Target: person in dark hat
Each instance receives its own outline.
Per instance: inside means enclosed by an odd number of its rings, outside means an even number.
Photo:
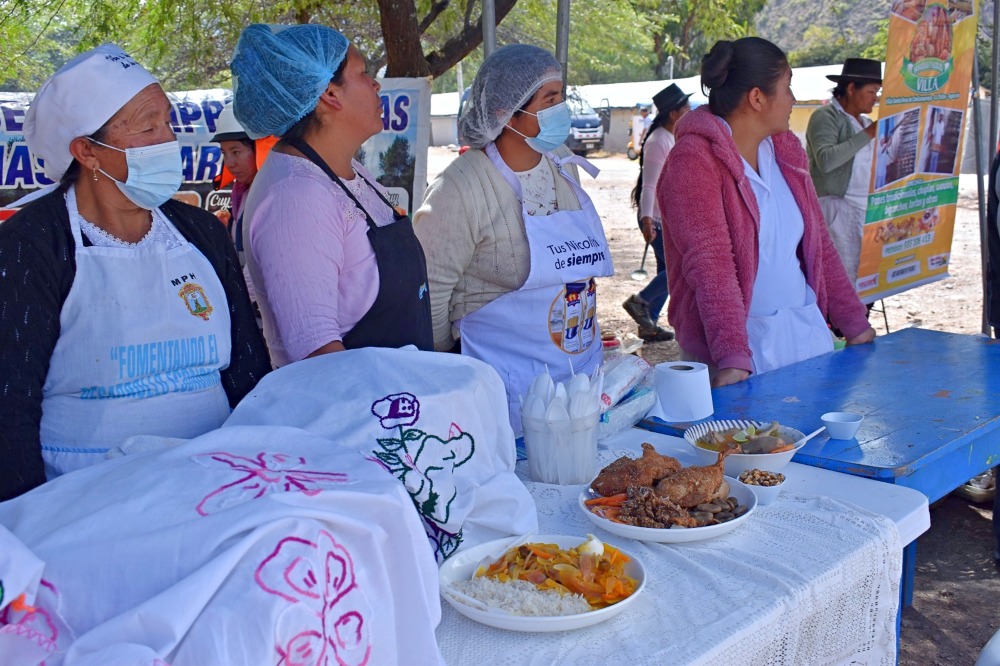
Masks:
[[[807,149],[811,173],[828,229],[849,277],[856,283],[875,145],[872,140],[876,134],[876,123],[864,115],[872,111],[882,82],[881,63],[876,60],[849,57],[844,63],[841,74],[826,77],[836,83],[830,103],[814,112],[810,118],[807,130]]]
[[[690,94],[686,94],[674,83],[655,94],[653,99],[657,114],[644,138],[640,154],[640,173],[631,195],[633,205],[638,211],[639,225],[646,243],[652,245],[657,265],[657,274],[644,289],[626,300],[623,307],[639,326],[639,337],[647,341],[662,341],[674,339],[673,332],[659,326],[656,322],[668,296],[668,286],[662,237],[661,217],[656,199],[656,186],[667,157],[675,142],[673,131],[677,121],[690,110],[689,100]]]

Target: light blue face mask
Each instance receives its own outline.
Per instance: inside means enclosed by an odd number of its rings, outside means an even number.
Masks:
[[[154,145],[123,149],[91,139],[93,143],[125,153],[128,172],[127,180],[123,183],[114,178],[101,169],[100,172],[115,182],[119,189],[128,199],[141,208],[151,210],[160,206],[178,191],[182,182],[182,162],[179,144],[176,140]]]
[[[531,148],[540,153],[550,152],[564,143],[569,134],[572,125],[571,114],[566,102],[563,102],[542,110],[536,114],[528,111],[522,111],[536,117],[539,125],[539,133],[534,137],[529,137],[519,132],[509,125],[507,127],[525,138],[526,142]]]

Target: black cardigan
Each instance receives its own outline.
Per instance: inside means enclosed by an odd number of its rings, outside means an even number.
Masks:
[[[15,497],[45,482],[39,430],[42,412],[42,391],[52,354],[60,333],[60,314],[75,277],[75,246],[63,193],[58,190],[32,202],[0,226],[0,501]],[[221,371],[221,380],[231,406],[235,406],[270,369],[268,353],[254,316],[236,254],[224,227],[212,214],[171,199],[159,209],[212,264],[225,290],[231,318],[231,354],[228,368]],[[84,236],[84,246],[93,244]]]

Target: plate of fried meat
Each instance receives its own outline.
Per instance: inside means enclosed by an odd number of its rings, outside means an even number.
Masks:
[[[642,443],[643,455],[636,458],[622,456],[604,468],[579,497],[579,506],[595,524],[613,534],[638,540],[668,543],[681,543],[711,538],[727,533],[749,518],[757,503],[755,493],[723,474],[726,452],[720,452],[715,463],[705,466],[684,466],[675,458],[658,453],[652,444]]]

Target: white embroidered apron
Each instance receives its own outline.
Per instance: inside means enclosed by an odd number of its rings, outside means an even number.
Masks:
[[[856,284],[858,273],[875,147],[876,142],[872,141],[854,155],[850,180],[844,197],[828,196],[820,197],[819,201],[830,235],[852,284]],[[864,129],[856,118],[840,110],[857,133]],[[866,121],[865,126],[871,125],[871,121]]]
[[[561,381],[569,378],[569,360],[576,372],[590,373],[602,362],[602,349],[596,314],[596,278],[613,275],[613,264],[601,221],[588,195],[563,169],[564,163],[576,163],[595,177],[598,170],[579,157],[558,158],[551,154],[545,154],[558,166],[560,175],[570,183],[581,205],[581,209],[558,211],[548,215],[529,215],[523,204],[520,182],[491,143],[485,152],[522,201],[522,212],[530,253],[530,268],[528,278],[520,289],[507,293],[459,320],[463,354],[482,360],[496,369],[506,386],[510,421],[516,436],[522,434],[519,395],[524,394],[533,378],[547,368],[555,380]]]
[[[765,215],[762,206],[758,237],[759,254],[758,265],[747,323],[748,340],[755,374],[759,374],[819,355],[833,350],[833,338],[818,306],[815,293],[807,282],[797,255],[797,248],[803,237],[804,221],[797,205],[783,207],[779,215]],[[778,174],[770,183],[775,189],[782,188],[782,194],[790,198],[791,193],[783,177]]]
[[[208,259],[163,218],[182,245],[169,249],[159,246],[136,248],[84,247],[77,216],[69,215],[75,246],[76,275],[60,315],[60,336],[53,352],[44,386],[40,431],[43,457],[48,479],[101,461],[106,450],[137,434],[192,438],[220,426],[231,413],[219,372],[230,364],[231,328],[226,292]]]

